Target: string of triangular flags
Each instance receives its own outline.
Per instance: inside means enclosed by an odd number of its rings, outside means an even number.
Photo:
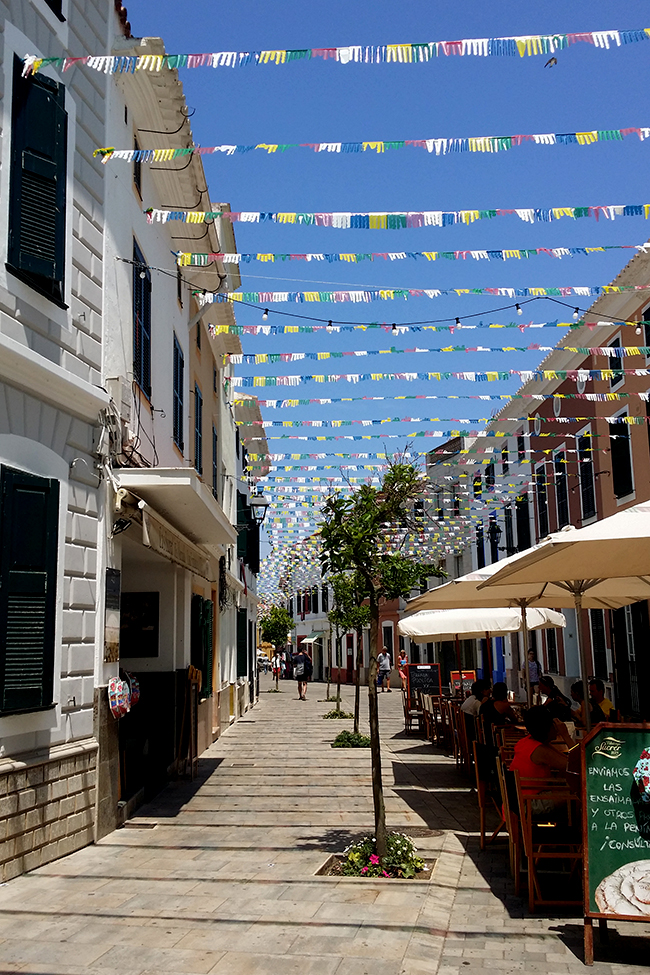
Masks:
[[[608,380],[625,375],[644,377],[650,376],[650,369],[606,369],[548,370],[497,370],[485,372],[468,371],[458,372],[410,372],[388,373],[338,374],[232,377],[232,383],[236,387],[297,386],[310,381],[322,383],[377,381],[441,381],[452,379],[473,382],[483,382],[504,381],[516,376],[524,383],[534,380],[573,380],[578,382],[592,380]]]
[[[436,226],[443,227],[460,223],[468,225],[476,221],[503,216],[515,215],[527,223],[548,222],[566,217],[574,219],[592,217],[598,220],[602,217],[613,220],[620,216],[633,216],[650,217],[650,204],[642,204],[581,206],[478,209],[464,209],[453,211],[429,211],[373,212],[332,211],[328,212],[211,211],[150,209],[146,211],[149,222],[161,222],[176,221],[198,224],[222,219],[234,223],[270,223],[328,227],[339,229],[407,229]]]
[[[23,77],[34,73],[49,65],[67,72],[72,66],[83,65],[104,74],[130,73],[145,71],[156,73],[168,69],[211,67],[240,67],[252,65],[281,65],[304,60],[330,60],[340,64],[403,64],[426,63],[440,56],[519,57],[551,54],[579,43],[587,43],[601,51],[647,40],[650,29],[641,29],[522,35],[505,37],[375,45],[351,45],[339,47],[296,49],[273,49],[248,52],[221,52],[194,54],[87,55],[80,57],[53,57],[43,58],[29,54],[23,58]]]
[[[102,147],[95,150],[93,156],[99,156],[104,164],[113,159],[134,163],[157,163],[195,155],[201,156],[220,153],[229,156],[246,153],[257,150],[272,154],[298,148],[306,148],[318,153],[360,153],[368,151],[379,153],[406,148],[419,148],[437,156],[459,153],[495,153],[509,150],[527,143],[546,146],[575,144],[584,146],[602,142],[622,141],[630,135],[636,135],[642,142],[650,137],[650,127],[629,127],[623,128],[564,133],[518,134],[503,136],[489,136],[454,138],[439,137],[411,140],[337,142],[234,145],[228,144],[207,147],[197,146],[174,148],[142,149],[117,149],[113,147]]]
[[[328,405],[340,403],[371,401],[418,400],[454,400],[509,401],[519,399],[531,399],[537,401],[543,401],[549,399],[569,400],[574,399],[595,402],[612,402],[634,398],[638,398],[647,403],[650,399],[650,391],[646,392],[564,393],[540,394],[527,393],[471,395],[461,394],[453,394],[380,396],[343,397],[275,400],[254,398],[250,399],[242,398],[237,403],[249,406],[259,405],[264,408],[292,408],[307,405]],[[279,423],[288,425],[292,421],[272,421]]]
[[[650,289],[650,285],[605,285],[599,286],[532,287],[521,288],[503,287],[433,289],[402,289],[380,288],[357,290],[313,291],[262,291],[198,293],[197,297],[200,305],[216,303],[243,302],[262,305],[280,303],[365,303],[403,298],[424,297],[435,299],[443,296],[484,295],[513,298],[522,297],[592,297],[608,294],[628,292],[642,292]]]
[[[359,263],[381,259],[393,262],[402,260],[423,258],[430,262],[440,259],[456,261],[471,258],[477,260],[495,260],[526,259],[544,254],[551,257],[560,259],[564,257],[585,256],[608,251],[628,249],[645,250],[648,245],[612,245],[592,247],[529,248],[507,249],[438,251],[347,253],[209,253],[181,252],[176,253],[177,264],[182,267],[204,267],[216,261],[226,264],[245,264],[253,262],[270,263],[293,261],[340,263]]]
[[[589,322],[580,320],[568,322],[552,321],[539,323],[518,321],[499,323],[477,323],[447,324],[423,325],[387,323],[363,323],[352,325],[323,324],[319,325],[224,325],[216,324],[210,328],[214,335],[229,334],[240,336],[245,335],[265,335],[313,334],[318,332],[337,333],[380,329],[386,332],[403,334],[426,331],[454,333],[461,326],[465,330],[515,328],[521,330],[543,328],[558,328],[575,329],[586,325],[591,329],[597,326],[616,327],[638,326],[638,322],[618,322],[611,320],[607,321]]]
[[[335,419],[313,420],[235,420],[238,427],[289,428],[338,428],[355,425],[361,425],[365,427],[378,426],[393,423],[420,423],[437,422],[469,424],[493,423],[494,417],[463,418],[417,417],[407,416],[405,417],[389,417],[373,419]],[[584,417],[580,416],[560,417],[544,417],[544,423],[556,423],[563,424],[588,421],[601,418],[593,416]],[[494,431],[478,428],[470,435],[480,437],[491,437],[496,435]],[[512,416],[507,417],[508,422],[524,422],[530,419],[530,415],[516,417]],[[281,437],[264,437],[269,440],[282,439],[304,439],[288,434]],[[257,439],[248,435],[246,430],[242,429],[241,434],[245,440]],[[650,420],[650,417],[642,417],[638,419]],[[645,396],[650,398],[650,391]]]
[[[563,352],[586,355],[603,356],[611,358],[622,358],[641,355],[650,356],[650,346],[614,346],[596,347],[544,346],[536,343],[525,346],[475,347],[463,345],[429,348],[397,348],[393,346],[389,349],[381,350],[360,350],[275,353],[226,353],[222,355],[223,364],[245,364],[284,363],[308,360],[320,361],[334,358],[351,357],[364,357],[381,355],[406,354],[491,353],[497,354],[534,352]]]

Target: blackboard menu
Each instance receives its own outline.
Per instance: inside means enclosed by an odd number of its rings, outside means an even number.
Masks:
[[[423,694],[441,696],[440,665],[435,663],[433,664],[409,664],[406,666],[407,682],[407,693],[410,706],[414,706],[414,702],[415,690]]]
[[[628,724],[600,724],[584,739],[582,761],[585,915],[650,921],[650,725]]]

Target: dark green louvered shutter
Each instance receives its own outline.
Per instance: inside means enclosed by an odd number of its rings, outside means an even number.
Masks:
[[[248,673],[248,643],[247,620],[247,611],[244,609],[237,609],[237,677],[246,677]]]
[[[57,481],[43,479],[3,467],[1,473],[0,555],[0,712],[4,713],[44,708],[52,705],[56,601],[56,582],[59,486]]]
[[[22,61],[15,56],[13,86],[11,177],[8,253],[9,265],[50,296],[62,302],[65,260],[66,165],[67,116],[65,111],[64,88],[41,73],[25,78],[21,77]]]
[[[206,697],[212,694],[213,648],[213,605],[211,599],[205,599],[199,594],[193,594],[191,602],[191,664],[201,670],[202,678],[201,695]]]

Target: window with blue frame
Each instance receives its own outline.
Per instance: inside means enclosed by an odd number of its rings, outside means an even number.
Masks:
[[[133,245],[133,371],[134,379],[148,398],[151,398],[151,273],[146,264],[145,258],[135,239]]]
[[[184,360],[183,351],[176,336],[174,334],[173,353],[173,441],[182,453],[184,449]]]
[[[203,470],[202,463],[202,424],[203,402],[202,395],[198,385],[195,384],[195,404],[194,427],[194,466],[198,474],[202,474]]]

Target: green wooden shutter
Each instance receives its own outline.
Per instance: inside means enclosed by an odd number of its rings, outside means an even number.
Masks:
[[[31,282],[52,297],[62,301],[65,259],[66,160],[67,120],[63,87],[40,73],[22,79],[22,61],[15,56],[13,86],[11,176],[8,253],[8,264],[29,278]]]
[[[46,480],[4,467],[0,469],[1,479],[0,552],[0,712],[4,713],[44,708],[52,705],[55,628],[59,484],[56,480]]]
[[[201,670],[202,676],[201,696],[211,696],[213,688],[212,676],[213,664],[213,605],[211,599],[205,599],[199,594],[193,594],[191,601],[191,664]]]
[[[237,677],[246,677],[248,672],[248,644],[247,621],[247,612],[244,608],[237,611]]]
[[[238,531],[237,540],[237,557],[245,560],[247,551],[248,531],[248,521],[246,513],[246,499],[244,493],[237,491],[237,527]]]

